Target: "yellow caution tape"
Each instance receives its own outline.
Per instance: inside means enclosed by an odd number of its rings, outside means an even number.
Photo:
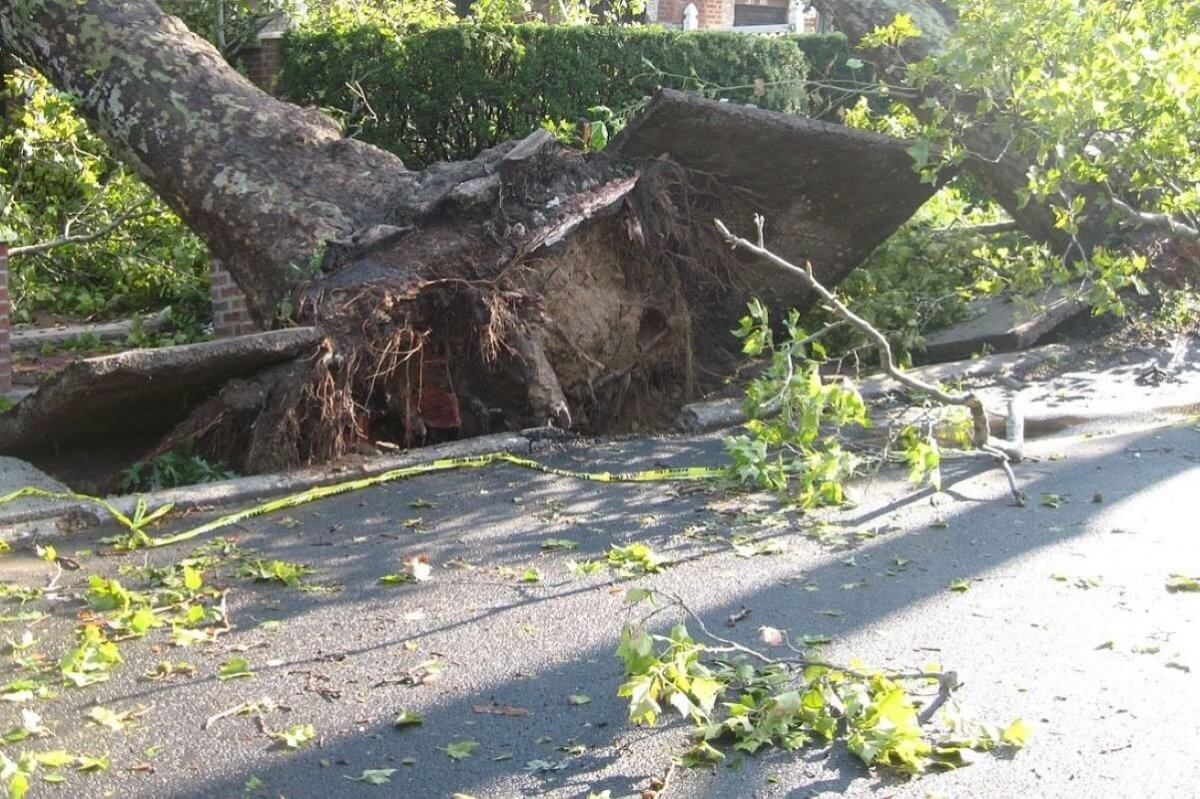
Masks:
[[[625,483],[711,480],[726,476],[728,470],[717,467],[692,467],[621,472],[593,472],[569,470],[551,466],[506,452],[496,452],[473,456],[437,459],[427,463],[390,470],[379,474],[317,487],[267,501],[220,517],[183,532],[161,537],[150,537],[144,527],[166,515],[174,506],[166,504],[150,512],[144,500],[139,498],[136,512],[131,516],[124,514],[110,502],[101,498],[74,492],[54,492],[32,487],[23,488],[0,497],[0,505],[26,496],[91,503],[102,507],[122,526],[130,531],[128,548],[169,546],[274,511],[294,507],[333,496],[415,476],[457,469],[481,468],[500,463],[504,463],[553,475],[592,482]]]

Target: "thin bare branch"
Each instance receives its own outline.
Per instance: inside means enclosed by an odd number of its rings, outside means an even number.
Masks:
[[[953,226],[931,229],[930,232],[935,234],[974,235],[981,235],[986,236],[1018,231],[1020,227],[1014,220],[1005,220],[996,222],[964,226]]]
[[[9,253],[10,258],[42,254],[56,248],[68,245],[89,243],[109,235],[130,220],[151,215],[153,211],[141,210],[153,199],[148,197],[122,212],[107,225],[85,234],[65,235],[52,240],[36,244],[10,248]]]
[[[1170,214],[1144,211],[1135,208],[1118,197],[1110,189],[1108,198],[1114,208],[1126,218],[1134,222],[1165,230],[1175,236],[1193,241],[1200,242],[1200,229],[1183,223]]]
[[[677,595],[664,592],[655,592],[670,601],[670,606],[678,607],[705,637],[722,645],[718,647],[706,646],[708,652],[739,652],[768,665],[789,666],[800,668],[817,667],[837,671],[858,679],[869,679],[874,675],[851,667],[807,656],[803,651],[792,645],[785,631],[781,631],[788,649],[797,654],[797,658],[773,658],[744,645],[713,633],[700,616]],[[954,672],[937,672],[918,670],[912,671],[878,672],[891,679],[914,680],[936,680],[940,684],[946,683],[951,691],[957,685],[957,678]]]

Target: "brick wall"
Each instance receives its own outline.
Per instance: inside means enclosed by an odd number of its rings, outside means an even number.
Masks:
[[[728,26],[733,25],[733,3],[728,0],[701,0],[696,3],[699,12],[698,21],[700,29]]]
[[[282,39],[277,36],[260,37],[255,44],[248,45],[241,51],[240,56],[248,77],[259,89],[274,94],[282,64]]]
[[[232,277],[217,258],[210,256],[210,294],[212,302],[214,333],[217,338],[248,334],[258,330],[248,312],[244,296]],[[249,79],[259,88],[269,93],[274,93],[282,63],[282,39],[278,36],[265,36],[241,50],[240,57]]]
[[[210,276],[214,331],[215,336],[219,338],[254,333],[257,329],[249,314],[244,296],[229,272],[224,269],[220,261],[214,257],[210,257]]]
[[[11,328],[8,270],[8,244],[0,240],[0,390],[6,390],[12,387],[12,372],[10,336]]]

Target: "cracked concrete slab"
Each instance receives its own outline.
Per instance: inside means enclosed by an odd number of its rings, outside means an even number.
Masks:
[[[5,496],[22,488],[33,487],[52,492],[66,492],[70,489],[65,485],[26,461],[17,458],[0,456],[0,496]],[[30,520],[42,518],[60,513],[69,503],[61,501],[35,497],[23,497],[0,506],[0,525],[14,525]]]
[[[54,450],[73,450],[102,439],[129,436],[143,437],[165,431],[181,418],[193,402],[206,396],[230,378],[251,374],[264,367],[291,359],[313,348],[321,337],[314,328],[294,328],[181,346],[136,350],[73,362],[0,418],[0,453],[39,456]]]
[[[971,303],[969,319],[928,334],[922,361],[937,362],[966,359],[980,354],[1011,352],[1030,348],[1045,336],[1088,308],[1086,297],[1079,285],[1055,287],[1026,302],[1008,297],[990,297]]]

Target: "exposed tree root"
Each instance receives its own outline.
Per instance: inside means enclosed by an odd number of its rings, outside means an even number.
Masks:
[[[481,229],[506,230],[498,251],[461,239],[462,225],[438,247],[432,233],[415,246],[418,258],[438,257],[438,268],[424,268],[420,280],[391,264],[409,239],[404,228],[373,229],[334,245],[327,257],[329,273],[302,292],[294,317],[326,333],[317,354],[228,388],[195,410],[158,448],[194,437],[204,452],[250,474],[335,459],[377,440],[412,446],[503,429],[550,425],[596,430],[631,429],[669,423],[676,409],[693,395],[697,355],[728,347],[726,321],[707,310],[716,295],[734,291],[738,264],[709,225],[698,223],[725,208],[713,176],[693,175],[667,159],[656,159],[634,176],[611,178],[572,198],[573,212],[522,235],[512,232],[521,205],[508,195],[547,183],[546,169],[574,170],[551,159],[510,170]],[[343,282],[341,262],[349,251],[356,270],[372,259],[387,267],[376,280]]]

